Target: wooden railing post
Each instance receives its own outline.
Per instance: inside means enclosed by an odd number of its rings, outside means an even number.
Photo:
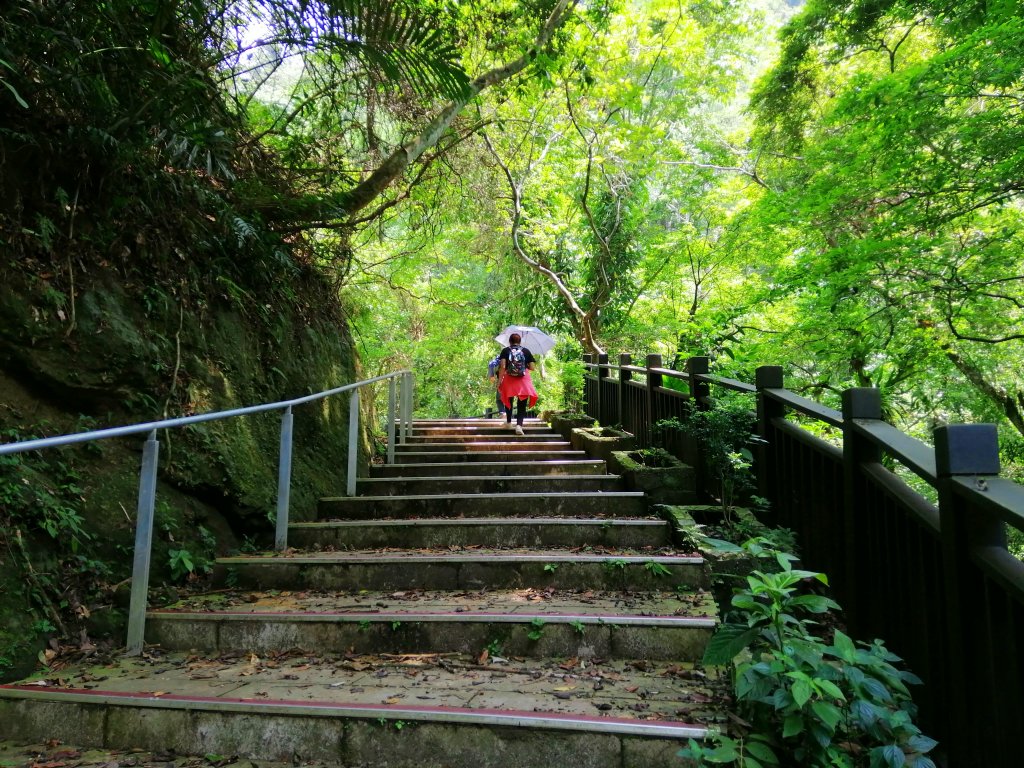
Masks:
[[[709,358],[705,356],[687,358],[686,369],[689,379],[690,396],[694,401],[694,405],[703,410],[709,407],[707,399],[710,395],[710,387],[708,383],[697,379],[696,375],[709,373]]]
[[[756,401],[758,434],[763,442],[755,446],[754,454],[758,493],[772,503],[771,512],[776,515],[781,499],[778,486],[778,472],[773,466],[778,457],[772,439],[772,419],[785,417],[785,406],[767,396],[765,390],[785,388],[782,366],[760,366],[755,370]]]
[[[626,431],[634,432],[632,421],[634,420],[629,418],[626,412],[627,405],[626,390],[627,383],[631,377],[631,371],[623,370],[623,366],[627,366],[631,365],[631,354],[618,354],[618,366],[617,403],[619,418],[619,422]]]
[[[646,396],[644,412],[646,421],[642,434],[638,428],[637,433],[638,445],[649,445],[653,434],[653,428],[656,421],[661,419],[661,415],[656,405],[656,394],[655,390],[663,386],[663,374],[653,372],[651,369],[662,367],[662,358],[660,354],[648,354],[645,361],[646,373]]]
[[[600,367],[597,369],[597,402],[598,420],[602,426],[611,426],[607,399],[604,394],[604,381],[608,376],[608,368]],[[604,353],[597,354],[597,362],[599,366],[603,366],[608,365],[608,355]]]
[[[594,361],[595,356],[590,353],[583,354],[584,368],[583,389],[584,409],[584,413],[592,418],[597,419],[598,415],[594,405],[593,391],[589,378],[593,373],[589,367]]]
[[[843,564],[837,564],[836,585],[841,591],[845,612],[851,627],[855,628],[865,615],[858,584],[857,573],[868,561],[867,554],[860,549],[865,545],[858,537],[860,511],[867,506],[866,484],[861,471],[862,464],[879,462],[881,458],[880,450],[874,443],[858,435],[854,427],[854,420],[881,419],[881,391],[876,388],[851,388],[842,392],[844,485],[843,500],[843,523],[845,555]]]
[[[693,467],[696,488],[699,495],[706,499],[714,498],[721,490],[712,487],[705,457],[706,449],[702,442],[691,437],[683,437],[683,459]],[[695,356],[687,359],[686,366],[690,399],[690,407],[695,411],[710,411],[710,386],[707,382],[698,379],[698,375],[709,373],[709,358],[705,356]]]
[[[972,639],[988,621],[984,606],[977,604],[986,589],[976,569],[970,564],[971,550],[979,546],[1006,546],[1005,525],[998,519],[970,506],[952,487],[956,476],[971,476],[979,489],[987,488],[985,476],[998,475],[1000,470],[997,429],[993,424],[973,425],[950,425],[937,428],[934,435],[941,540],[942,544],[949,664],[944,701],[950,708],[949,723],[963,732],[972,734],[971,739],[959,739],[951,747],[960,754],[950,754],[950,765],[967,765],[972,762],[967,743],[979,739],[989,744],[999,744],[999,737],[985,731],[999,726],[972,704],[976,695],[988,696],[992,692],[983,688],[978,692],[972,678],[988,661],[987,654],[995,649],[978,648]]]

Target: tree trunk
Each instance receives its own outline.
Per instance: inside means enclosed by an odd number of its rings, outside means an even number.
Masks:
[[[1011,394],[1001,387],[987,380],[982,371],[965,359],[957,351],[946,349],[946,356],[974,387],[999,405],[1009,421],[1020,434],[1024,435],[1024,393],[1020,392]]]

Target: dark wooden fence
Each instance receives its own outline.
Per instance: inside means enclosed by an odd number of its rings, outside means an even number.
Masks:
[[[941,741],[950,766],[1014,766],[1022,764],[1020,740],[1024,719],[1024,564],[1006,550],[1006,525],[1024,531],[1024,487],[1001,477],[995,425],[950,425],[936,429],[932,448],[882,421],[880,390],[858,387],[844,392],[839,412],[785,390],[780,366],[759,367],[752,385],[710,374],[707,357],[690,358],[686,372],[664,369],[659,355],[647,355],[644,367],[634,366],[629,355],[620,355],[615,365],[603,356],[586,358],[585,395],[587,413],[606,425],[618,425],[637,436],[639,446],[652,444],[652,426],[695,408],[710,408],[712,388],[749,394],[763,442],[754,451],[758,493],[771,501],[769,523],[791,528],[798,534],[804,566],[828,573],[852,634],[859,639],[882,638],[926,684],[914,691],[923,730]],[[838,445],[820,438],[803,426],[814,422],[833,427]],[[900,478],[910,472],[933,489],[932,501]],[[700,446],[687,447],[691,459]]]

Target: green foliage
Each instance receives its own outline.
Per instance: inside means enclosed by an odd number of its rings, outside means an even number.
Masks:
[[[793,569],[791,556],[753,542],[746,547],[757,557],[772,557],[778,571],[754,570],[747,578],[746,588],[736,590],[732,603],[741,621],[722,624],[708,645],[703,661],[707,664],[734,664],[736,700],[744,724],[736,737],[719,736],[713,748],[692,742],[679,754],[706,762],[755,766],[781,764],[853,766],[934,766],[927,755],[937,743],[922,734],[912,721],[916,712],[907,685],[920,682],[913,674],[898,669],[899,658],[885,649],[881,641],[857,644],[837,628],[829,643],[812,633],[816,622],[812,618],[840,608],[832,599],[807,590],[808,582],[828,583],[823,573]]]
[[[739,495],[753,488],[752,457],[748,445],[759,440],[754,431],[756,419],[748,404],[738,399],[721,399],[709,410],[691,408],[683,418],[658,421],[652,430],[655,441],[664,443],[674,433],[680,434],[693,443],[700,445],[701,456],[707,476],[716,485],[726,524],[733,524],[732,509]]]
[[[530,626],[531,628],[527,634],[528,639],[534,642],[538,641],[541,639],[546,622],[539,617],[536,617],[531,620]]]
[[[655,561],[649,561],[644,564],[644,568],[652,575],[658,577],[672,576],[672,571],[662,564]]]

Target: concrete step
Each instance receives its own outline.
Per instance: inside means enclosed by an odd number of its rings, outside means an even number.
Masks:
[[[437,427],[480,427],[492,424],[499,424],[505,420],[505,416],[499,419],[413,419],[413,429]],[[550,427],[551,425],[544,421],[535,417],[526,417],[522,423],[524,427]]]
[[[510,451],[506,450],[507,443],[498,448],[489,447],[485,450],[453,450],[426,452],[413,452],[395,451],[395,464],[445,463],[458,462],[501,462],[510,459]],[[588,458],[585,451],[558,449],[531,449],[515,450],[514,457],[516,461],[540,461],[584,459]]]
[[[224,557],[216,560],[218,578],[245,589],[311,590],[407,590],[412,589],[465,590],[524,588],[640,590],[706,587],[707,583],[705,564],[701,557],[629,549],[590,553],[566,549],[500,549],[468,548],[457,552],[445,549],[400,551],[379,550]]]
[[[306,523],[296,523],[289,526],[289,542],[292,547],[303,549],[324,549],[421,548],[441,548],[475,545],[487,547],[576,547],[595,546],[618,547],[660,547],[670,544],[670,528],[667,522],[655,519],[587,518],[491,518],[466,518],[391,520],[356,520]]]
[[[556,517],[577,516],[642,517],[648,514],[644,494],[637,492],[612,491],[606,492],[592,492],[506,493],[496,496],[474,494],[332,497],[320,499],[318,506],[319,519],[364,519],[430,517],[497,517],[513,515],[519,516]]]
[[[425,436],[430,435],[447,436],[496,435],[507,434],[509,430],[505,424],[504,420],[492,420],[483,422],[478,426],[436,426],[432,427],[414,426],[412,430],[412,436]],[[524,424],[523,429],[528,435],[547,434],[557,434],[546,424]]]
[[[571,444],[556,434],[552,440],[537,440],[532,437],[509,435],[500,440],[481,440],[455,443],[447,442],[414,442],[396,445],[395,450],[396,454],[463,451],[470,452],[502,452],[571,451]]]
[[[548,444],[553,443],[566,443],[565,439],[559,433],[539,433],[534,431],[526,432],[521,436],[510,430],[502,429],[496,431],[492,434],[484,434],[477,432],[464,435],[435,434],[431,433],[423,435],[415,434],[409,437],[407,443],[395,445],[397,450],[411,445],[438,444],[458,445],[476,443],[510,443],[533,442]]]
[[[368,496],[390,496],[456,494],[483,494],[490,495],[514,492],[538,493],[561,492],[592,492],[621,490],[621,480],[618,476],[605,474],[585,475],[518,475],[472,476],[452,474],[448,476],[427,477],[409,476],[390,478],[360,478],[357,482],[357,494]]]
[[[716,623],[716,609],[709,593],[652,593],[639,595],[617,592],[540,592],[533,590],[484,591],[468,593],[415,591],[405,592],[315,593],[220,593],[190,598],[147,614],[147,641],[165,649],[207,654],[231,652],[278,653],[298,648],[317,653],[463,653],[478,656],[488,647],[503,656],[539,658],[558,657],[699,661]]]
[[[201,659],[151,648],[144,657],[112,659],[109,663],[76,666],[0,689],[0,737],[62,741],[88,747],[153,750],[184,755],[235,755],[255,760],[322,761],[335,766],[388,766],[392,768],[510,768],[638,768],[673,764],[680,740],[706,737],[706,725],[723,720],[722,691],[727,677],[677,664],[646,661],[513,660],[458,656],[279,655],[269,659],[247,654]]]
[[[606,468],[604,460],[581,459],[552,459],[532,461],[475,461],[415,463],[410,462],[399,465],[373,464],[369,469],[371,477],[428,476],[470,475],[481,476],[512,476],[587,474],[602,474]]]

